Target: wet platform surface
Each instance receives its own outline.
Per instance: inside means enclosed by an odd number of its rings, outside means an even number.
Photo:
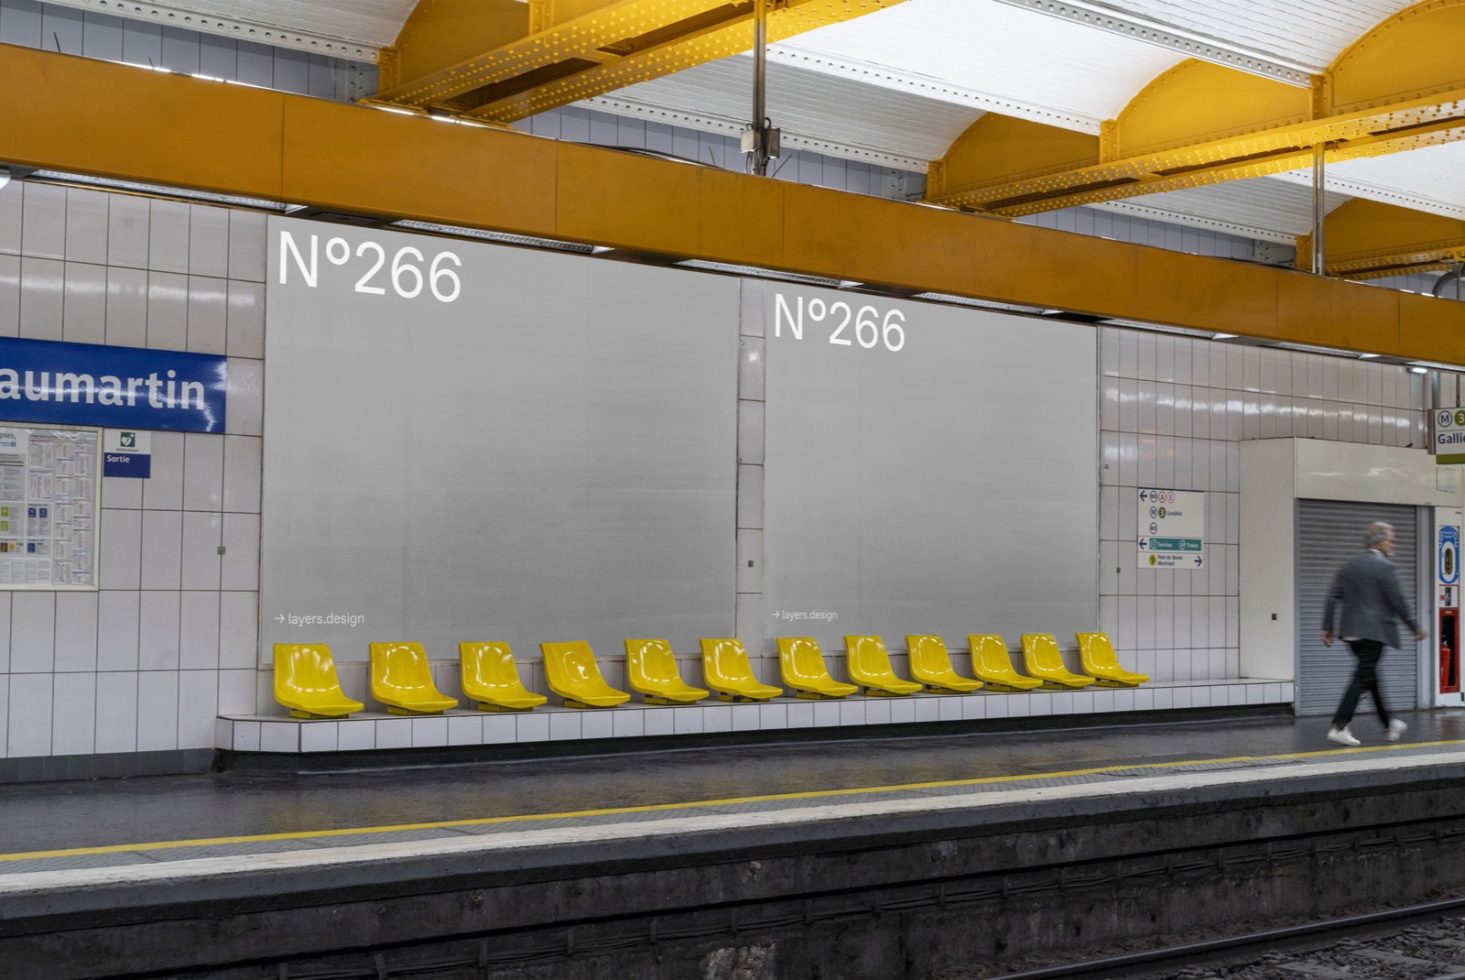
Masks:
[[[1384,747],[1391,753],[1460,750],[1465,739],[1465,710],[1404,713],[1411,727],[1400,743],[1386,743],[1374,717],[1362,716],[1353,724],[1365,750],[1345,750],[1325,741],[1326,718],[1265,717],[1030,731],[852,738],[646,751],[608,755],[302,774],[227,773],[0,787],[0,874],[64,867],[99,867],[198,857],[441,837],[683,814],[732,812],[917,795],[929,796],[1112,779],[1121,776],[1324,760]]]

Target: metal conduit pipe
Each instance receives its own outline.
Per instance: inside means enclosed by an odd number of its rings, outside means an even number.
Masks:
[[[1311,243],[1312,247],[1311,270],[1316,275],[1325,275],[1324,249],[1324,226],[1326,214],[1325,189],[1325,161],[1326,143],[1318,143],[1313,148],[1312,183],[1313,209],[1312,232]]]
[[[759,176],[767,174],[770,159],[779,154],[779,131],[771,127],[766,108],[767,56],[767,20],[769,9],[776,0],[754,0],[754,41],[753,48],[754,62],[753,117],[750,127],[742,132],[741,149],[749,157],[747,170]]]

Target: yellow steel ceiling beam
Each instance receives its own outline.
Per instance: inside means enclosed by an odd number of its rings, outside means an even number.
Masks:
[[[1272,268],[1182,254],[974,216],[488,129],[446,125],[431,120],[0,44],[0,91],[46,92],[46,99],[0,99],[0,163],[269,199],[388,219],[408,218],[548,238],[608,245],[664,260],[698,258],[857,281],[899,292],[931,291],[1324,346],[1465,363],[1465,306]]]
[[[1347,49],[1309,91],[1209,63],[1188,61],[1160,75],[1136,95],[1116,119],[1105,124],[1101,136],[1081,163],[1056,168],[1050,155],[1039,153],[1026,167],[1011,165],[996,173],[981,159],[1017,157],[1021,151],[996,147],[1004,134],[978,124],[959,137],[933,171],[929,200],[1009,217],[1278,173],[1311,165],[1313,146],[1325,145],[1327,162],[1387,154],[1465,138],[1465,62],[1457,53],[1465,47],[1465,0],[1428,0],[1388,19]],[[1045,142],[1029,136],[1030,145]]]
[[[381,102],[505,123],[630,85],[746,51],[752,47],[754,0],[532,0],[527,6],[507,0],[423,0],[410,18],[395,47],[384,59]],[[895,5],[903,0],[763,0],[769,4],[768,37],[770,42]],[[469,38],[479,42],[477,51],[464,53]]]
[[[1364,279],[1446,269],[1454,262],[1465,260],[1465,221],[1365,199],[1353,199],[1333,210],[1326,218],[1324,228],[1327,255],[1325,267],[1328,274]],[[1311,237],[1298,238],[1299,262],[1311,255]]]

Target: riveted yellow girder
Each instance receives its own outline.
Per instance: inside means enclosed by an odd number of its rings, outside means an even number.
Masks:
[[[526,6],[503,0],[486,0],[477,19],[473,12],[478,0],[429,0],[420,5],[404,29],[394,52],[382,60],[391,81],[384,81],[378,101],[504,123],[751,49],[755,0],[539,0]],[[768,39],[772,42],[895,5],[903,0],[762,0],[769,4]],[[485,43],[472,55],[463,55],[465,24],[476,19],[482,29],[470,36]],[[522,29],[514,35],[513,14],[507,7],[520,7]]]
[[[1405,102],[1430,94],[1451,92],[1465,86],[1465,66],[1461,52],[1465,37],[1465,3],[1460,0],[1424,0],[1381,22],[1343,51],[1324,75],[1324,99],[1321,115],[1374,108],[1394,102]]]
[[[1082,164],[1055,172],[1048,157],[1039,153],[1021,172],[1010,166],[997,178],[986,168],[967,163],[990,156],[1012,159],[1020,151],[992,146],[995,127],[974,126],[959,138],[940,162],[933,201],[1010,217],[1283,172],[1312,165],[1313,146],[1325,145],[1327,162],[1387,154],[1465,138],[1465,10],[1465,0],[1429,0],[1388,19],[1347,49],[1309,91],[1214,64],[1189,60],[1155,78],[1104,129],[1097,155]]]
[[[928,174],[927,195],[934,199],[943,198],[956,189],[951,186],[951,175],[957,175],[964,185],[998,184],[1020,176],[1064,173],[1096,162],[1099,157],[1099,137],[1088,135],[989,112],[977,120],[962,138],[956,141],[942,160],[932,165]]]
[[[421,78],[443,68],[480,55],[486,50],[524,38],[531,33],[531,5],[515,0],[418,0],[392,46],[381,49],[378,58],[380,93],[396,89],[405,81]]]
[[[904,293],[930,291],[1310,344],[1465,363],[1465,306],[1296,272],[1183,254],[914,205],[484,128],[444,125],[433,120],[0,44],[0,91],[46,92],[46,99],[0,99],[0,163],[262,198],[387,219],[412,219],[602,245],[668,260],[698,258],[856,281]]]
[[[1365,199],[1353,199],[1333,210],[1326,218],[1324,228],[1327,249],[1326,270],[1329,274],[1364,279],[1443,269],[1458,261],[1465,260],[1465,221]],[[1311,237],[1304,236],[1298,240],[1299,262],[1311,254]]]

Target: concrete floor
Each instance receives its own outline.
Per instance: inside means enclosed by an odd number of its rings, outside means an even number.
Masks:
[[[655,750],[611,755],[307,774],[229,773],[0,787],[0,854],[231,836],[287,833],[571,811],[1069,771],[1105,766],[1326,751],[1327,718],[1283,718],[1254,718],[1013,732],[848,738],[729,747]],[[1402,714],[1411,726],[1404,743],[1465,739],[1465,711]],[[1353,727],[1366,744],[1383,743],[1374,717],[1362,714]]]

